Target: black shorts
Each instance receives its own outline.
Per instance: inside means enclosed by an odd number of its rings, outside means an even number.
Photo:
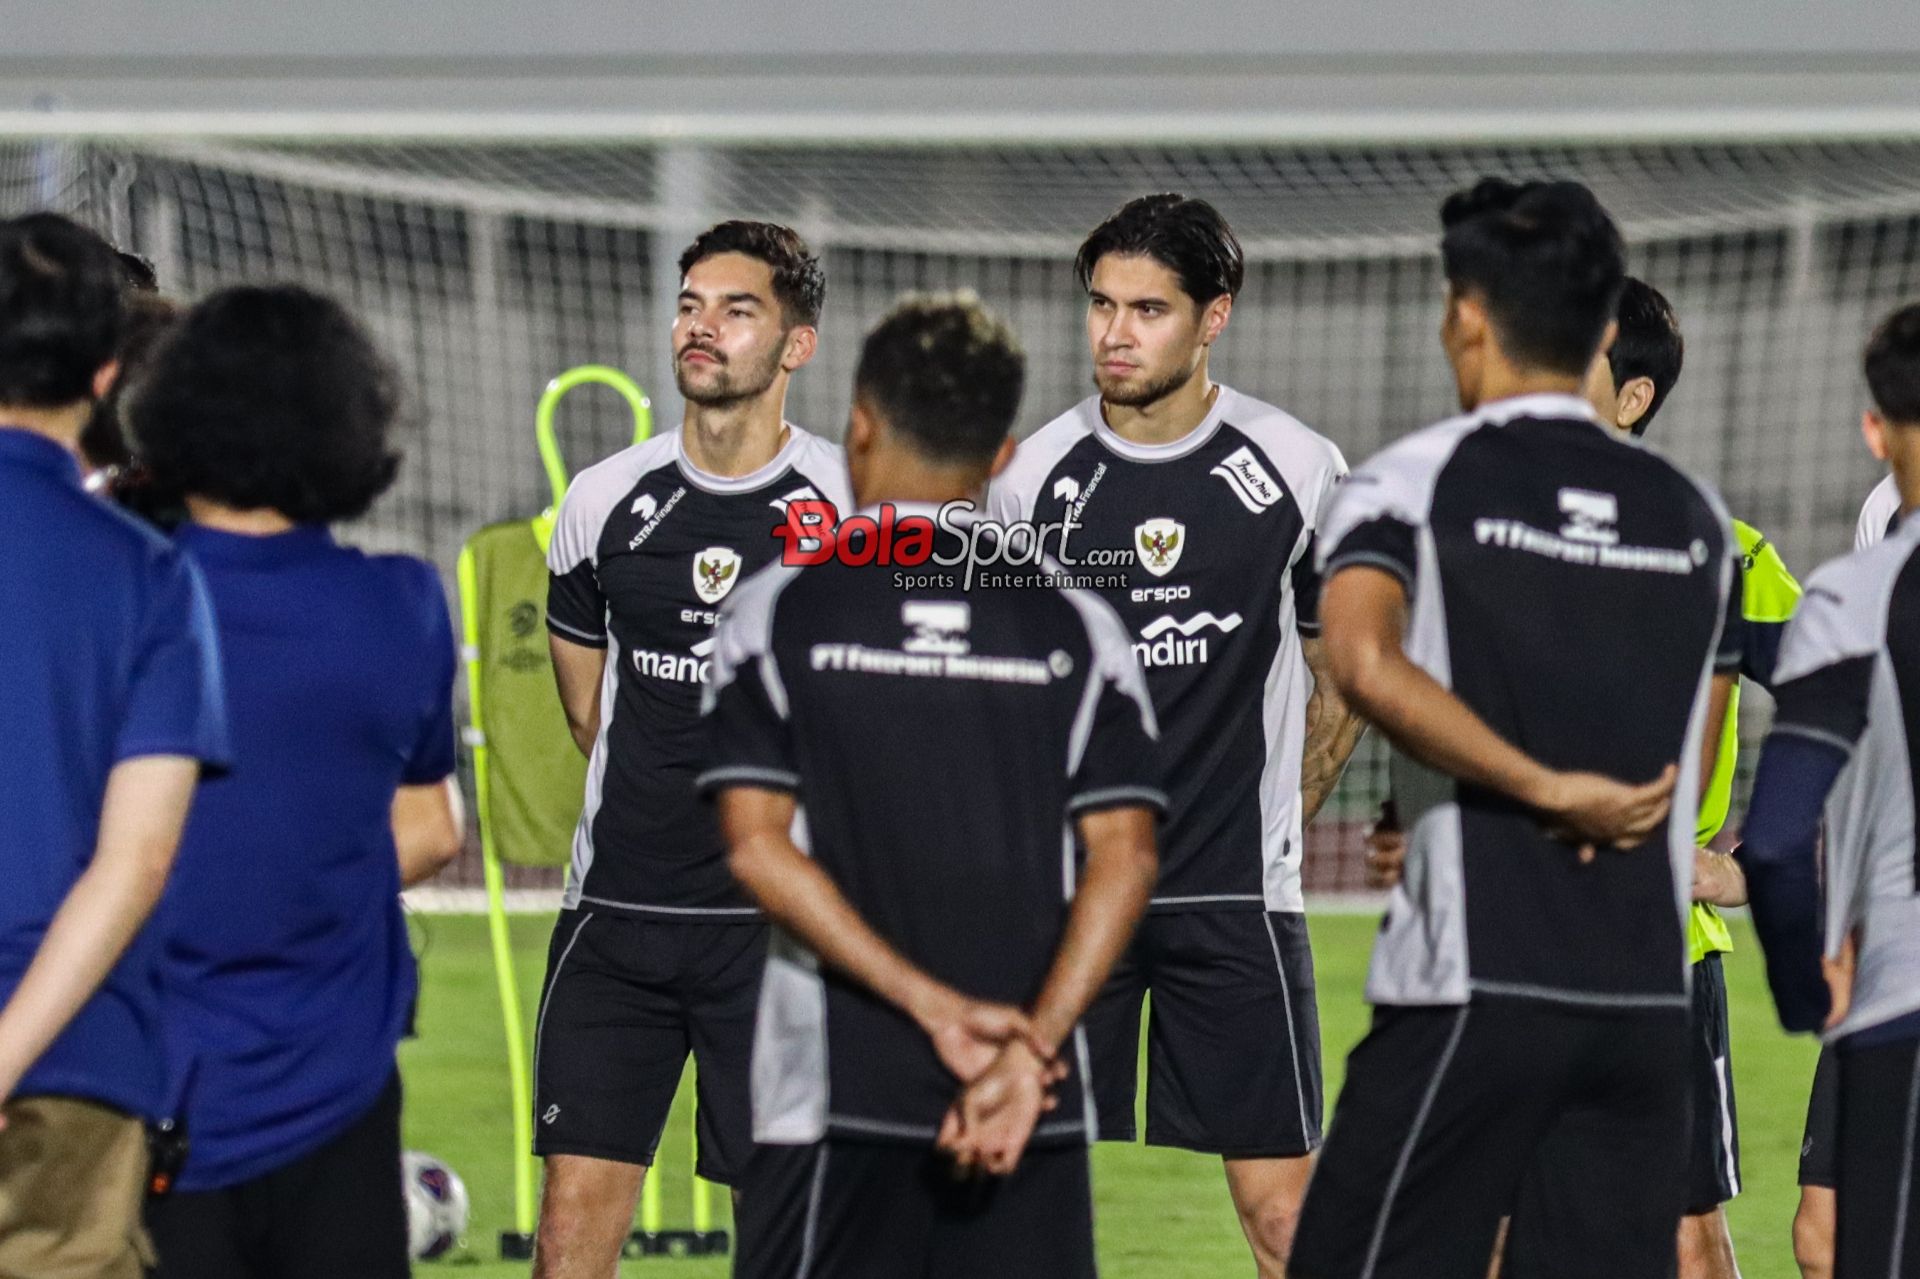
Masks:
[[[1920,1040],[1910,1038],[1870,1047],[1839,1046],[1839,1138],[1837,1152],[1835,1279],[1861,1279],[1920,1275]]]
[[[401,1087],[397,1073],[370,1110],[339,1136],[293,1162],[241,1184],[212,1191],[179,1191],[147,1201],[147,1222],[159,1261],[153,1279],[251,1279],[262,1274],[292,1279],[336,1279],[348,1275],[370,1279],[403,1279],[410,1274],[405,1192],[401,1172]]]
[[[691,1051],[697,1070],[698,1175],[728,1185],[752,1148],[749,1072],[758,991],[766,954],[767,927],[758,921],[681,922],[576,910],[561,913],[551,942],[546,983],[536,1025],[534,1068],[534,1152],[540,1156],[577,1155],[650,1166]]]
[[[1311,1153],[1321,1142],[1323,1084],[1312,955],[1303,913],[1208,911],[1150,913],[1085,1018],[1101,1140],[1132,1141],[1136,1136],[1135,1109],[1143,996],[1152,991],[1147,1043],[1147,1143],[1239,1158],[1294,1157]]]
[[[1822,1046],[1811,1087],[1798,1170],[1798,1185],[1833,1189],[1837,1183],[1836,1163],[1839,1127],[1839,1068],[1836,1050],[1831,1046]]]
[[[1738,1129],[1730,1049],[1727,994],[1721,955],[1713,952],[1692,967],[1692,1001],[1691,1072],[1693,1080],[1691,1133],[1686,1210],[1689,1216],[1706,1213],[1736,1197],[1740,1189]]]
[[[1352,1052],[1327,1141],[1308,1189],[1291,1254],[1292,1279],[1485,1279],[1501,1217],[1512,1216],[1503,1275],[1510,1279],[1619,1279],[1670,1273],[1675,1235],[1684,1204],[1688,1106],[1687,1019],[1684,1011],[1605,1014],[1527,1000],[1481,1000],[1466,1006],[1377,1009],[1371,1031]]]
[[[733,1279],[982,1279],[1093,1279],[1096,1274],[1088,1149],[1080,1144],[1029,1149],[1012,1177],[958,1180],[948,1157],[924,1146],[831,1140],[809,1146],[762,1146],[756,1151],[734,1215],[739,1240]]]

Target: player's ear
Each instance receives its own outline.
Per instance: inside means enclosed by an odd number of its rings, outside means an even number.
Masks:
[[[1890,450],[1886,423],[1874,409],[1868,409],[1863,414],[1861,429],[1866,445],[1872,456],[1881,461],[1888,460]]]
[[[1014,457],[1016,449],[1015,439],[1010,435],[1003,439],[989,467],[988,474],[989,479],[995,478],[1002,473]]]
[[[92,382],[93,399],[98,400],[104,398],[118,379],[121,372],[121,362],[116,359],[109,361],[96,370]]]
[[[817,350],[818,333],[814,325],[795,325],[787,334],[785,350],[781,362],[782,368],[791,373],[809,362]]]
[[[1631,378],[1619,389],[1617,397],[1616,419],[1621,429],[1630,428],[1644,417],[1653,402],[1655,390],[1652,379],[1645,376]]]
[[[844,446],[849,455],[857,453],[864,454],[871,450],[874,443],[876,426],[873,417],[865,405],[857,397],[851,407],[848,428]]]
[[[1478,300],[1448,284],[1439,336],[1455,378],[1456,388],[1461,406],[1466,409],[1476,407],[1479,400],[1484,350],[1488,335],[1485,308]]]
[[[1447,296],[1446,310],[1442,327],[1442,338],[1462,348],[1482,344],[1488,335],[1488,318],[1484,302],[1475,295],[1450,289]]]
[[[1233,302],[1232,294],[1223,294],[1208,303],[1202,313],[1202,340],[1204,345],[1211,345],[1219,339],[1230,319]]]

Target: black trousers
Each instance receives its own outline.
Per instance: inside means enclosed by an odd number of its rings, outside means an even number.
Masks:
[[[175,1193],[149,1201],[147,1219],[159,1261],[153,1279],[405,1279],[410,1274],[406,1207],[401,1168],[401,1091],[398,1071],[372,1108],[338,1137],[295,1161],[246,1182],[219,1190]]]

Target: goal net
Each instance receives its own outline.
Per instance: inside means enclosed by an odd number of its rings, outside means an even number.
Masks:
[[[410,378],[416,408],[399,485],[349,536],[371,547],[417,552],[451,573],[462,539],[484,523],[535,513],[548,501],[529,423],[540,389],[556,371],[591,361],[626,369],[649,388],[663,427],[677,421],[667,344],[677,253],[697,230],[723,216],[761,217],[795,224],[823,254],[830,283],[819,358],[795,380],[790,417],[835,439],[842,431],[860,333],[903,290],[970,286],[1014,323],[1032,361],[1023,433],[1087,393],[1091,379],[1071,258],[1083,233],[1127,196],[1178,189],[1214,200],[1234,224],[1249,254],[1248,280],[1213,365],[1220,380],[1282,406],[1336,440],[1352,462],[1455,407],[1439,343],[1438,200],[1483,173],[1580,178],[1612,208],[1631,244],[1631,267],[1674,299],[1689,343],[1685,374],[1650,438],[1723,491],[1731,509],[1772,538],[1798,573],[1847,548],[1853,516],[1877,472],[1852,431],[1863,404],[1858,353],[1873,321],[1920,290],[1920,140],[1757,144],[1298,145],[764,146],[439,143],[254,143],[150,138],[0,142],[0,209],[65,208],[154,260],[167,291],[192,299],[229,282],[296,279],[338,295],[363,316]],[[1309,891],[1359,890],[1364,829],[1382,794],[1384,749],[1368,739],[1308,842]],[[631,427],[619,397],[586,390],[567,402],[560,431],[574,467],[620,447]]]

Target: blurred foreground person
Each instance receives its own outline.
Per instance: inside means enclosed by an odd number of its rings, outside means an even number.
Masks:
[[[162,1279],[380,1279],[408,1274],[395,1049],[407,1026],[417,983],[398,893],[451,861],[462,844],[451,699],[456,658],[446,602],[434,568],[410,556],[370,556],[336,544],[327,525],[362,514],[393,481],[400,462],[389,441],[399,405],[395,373],[360,326],[335,302],[296,287],[226,289],[195,306],[157,350],[129,406],[132,445],[163,488],[182,495],[189,518],[175,538],[207,576],[221,639],[235,750],[233,773],[204,788],[183,841],[179,872],[163,908],[174,1090],[188,1143],[185,1161],[149,1212]]]
[[[187,558],[151,530],[85,493],[75,449],[95,403],[112,382],[124,318],[120,269],[111,248],[89,231],[49,214],[0,223],[0,545],[0,592],[10,619],[0,631],[0,1008],[0,1274],[73,1279],[137,1279],[147,1254],[139,1213],[149,1162],[143,1123],[164,1107],[157,930],[140,928],[161,897],[199,773],[228,757],[213,625],[205,588]]]

